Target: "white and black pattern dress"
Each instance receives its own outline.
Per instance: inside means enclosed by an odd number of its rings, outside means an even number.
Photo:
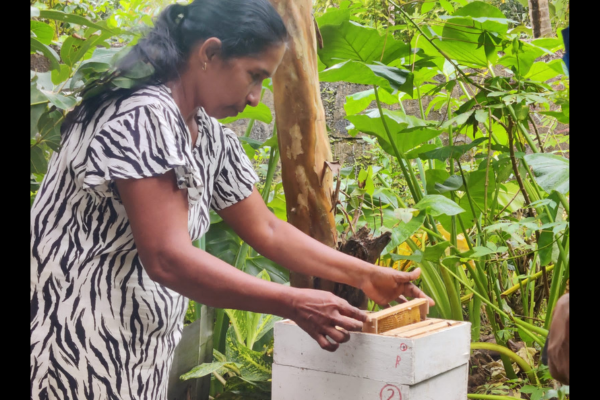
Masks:
[[[188,299],[150,279],[141,264],[124,208],[119,199],[114,180],[119,178],[134,179],[156,176],[174,169],[180,189],[187,189],[189,205],[188,229],[191,240],[200,238],[210,225],[209,209],[223,209],[249,196],[258,178],[236,136],[200,109],[197,118],[199,133],[196,143],[192,145],[190,134],[168,88],[161,85],[145,87],[124,98],[109,102],[99,109],[89,125],[74,124],[63,134],[61,151],[52,156],[47,173],[31,209],[30,358],[30,399],[143,399],[166,400],[168,376],[175,347],[180,340]]]

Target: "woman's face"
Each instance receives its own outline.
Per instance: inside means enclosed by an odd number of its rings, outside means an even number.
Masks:
[[[232,58],[224,60],[219,56],[219,51],[211,52],[210,48],[199,51],[199,57],[193,57],[190,61],[187,72],[193,72],[196,99],[196,103],[204,108],[209,116],[219,119],[236,115],[244,110],[247,104],[254,107],[259,103],[263,80],[272,76],[275,72],[283,57],[285,50],[285,45],[281,44],[268,47],[258,55]]]

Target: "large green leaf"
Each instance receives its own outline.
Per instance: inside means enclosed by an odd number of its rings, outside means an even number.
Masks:
[[[401,41],[395,39],[392,33],[387,33],[387,38],[379,35],[376,29],[360,25],[354,21],[350,21],[350,10],[337,10],[331,7],[328,12],[317,19],[321,35],[325,46],[317,51],[321,62],[330,67],[344,60],[353,60],[368,63],[379,61],[386,64],[395,59],[408,56],[410,52],[410,46],[405,44]]]
[[[241,364],[240,370],[243,378],[253,381],[265,381],[271,378],[271,369],[272,359],[264,353],[251,350],[238,341],[233,327],[230,327],[227,332],[226,341],[226,356],[228,361]]]
[[[271,281],[283,284],[290,281],[290,271],[275,262],[268,259],[262,256],[256,257],[248,257],[246,260],[246,267],[245,271],[251,275],[257,275],[260,271],[265,270],[269,275]]]
[[[497,8],[483,2],[476,1],[458,9],[443,27],[431,26],[424,32],[431,38],[435,38],[436,45],[451,58],[465,65],[475,67],[487,67],[488,60],[493,61],[501,48],[496,48],[497,36],[506,33],[508,20]],[[434,54],[426,49],[426,53]]]
[[[59,69],[52,70],[51,75],[51,80],[54,85],[58,85],[68,79],[71,72],[71,68],[67,65],[65,64],[61,64]]]
[[[439,135],[442,132],[432,127],[426,126],[427,122],[413,116],[407,115],[400,111],[395,111],[383,109],[383,114],[389,131],[399,150],[404,153],[421,144]],[[390,154],[396,156],[380,117],[379,110],[374,109],[363,115],[354,115],[345,117],[353,124],[348,127],[351,134],[359,132],[367,133],[376,136],[383,149]]]
[[[195,367],[188,372],[180,376],[180,380],[186,380],[198,378],[208,375],[225,368],[233,366],[239,369],[242,365],[234,363],[225,361],[226,362],[220,362],[204,363],[200,365]]]
[[[428,214],[434,217],[441,215],[446,215],[450,216],[459,214],[466,211],[453,201],[441,195],[425,195],[414,207],[414,208],[425,211]]]
[[[542,153],[524,155],[526,161],[532,169],[537,183],[541,186],[544,191],[550,194],[553,190],[566,195],[569,191],[569,160],[557,155]]]
[[[412,97],[412,73],[395,67],[390,67],[380,64],[368,64],[358,61],[348,60],[332,66],[324,70],[319,73],[319,80],[322,82],[336,82],[341,81],[358,84],[371,85],[378,85],[390,91],[394,89],[409,93]]]
[[[366,109],[375,99],[374,89],[370,89],[346,96],[346,100],[344,104],[344,109],[347,115],[351,115],[356,114]],[[398,103],[398,96],[390,93],[385,90],[378,90],[378,94],[381,102],[390,105]]]
[[[50,148],[55,151],[59,150],[61,139],[60,129],[63,119],[63,114],[58,110],[53,110],[42,115],[39,119],[37,126],[40,137],[40,141],[47,145]]]
[[[229,318],[236,336],[237,341],[242,344],[251,349],[256,341],[258,340],[270,330],[272,329],[275,322],[282,318],[267,314],[256,313],[248,311],[229,309],[224,309]],[[268,281],[270,281],[269,273],[265,270],[261,270],[256,276],[261,279]]]
[[[387,254],[390,250],[394,249],[411,237],[422,226],[426,216],[425,213],[421,213],[413,218],[407,223],[400,221],[398,224],[398,220],[393,211],[388,208],[383,210],[386,215],[391,214],[392,218],[384,218],[384,225],[387,230],[391,232],[391,240],[382,253],[381,256]],[[392,227],[388,227],[389,223],[393,223]]]
[[[58,55],[53,49],[46,45],[45,45],[36,39],[32,37],[30,39],[30,49],[33,51],[39,51],[49,60],[50,64],[50,68],[51,70],[60,68],[59,59]]]
[[[254,119],[269,124],[272,120],[272,116],[271,111],[267,105],[261,102],[255,107],[247,105],[243,111],[235,116],[225,118],[218,121],[223,124],[227,124],[235,121],[241,119]]]
[[[92,22],[86,18],[79,15],[65,13],[60,11],[54,10],[40,10],[39,18],[51,19],[90,27],[94,28],[114,34],[117,33],[116,32],[106,27],[96,23]]]
[[[547,62],[539,62],[533,63],[530,70],[524,77],[535,81],[544,82],[555,77],[559,75],[567,75],[567,73],[563,59],[558,59]]]
[[[67,96],[57,93],[46,91],[42,91],[48,100],[54,105],[58,108],[65,110],[69,110],[73,108],[77,103],[77,99],[73,96]]]
[[[226,262],[231,265],[235,265],[235,261],[238,253],[241,242],[239,237],[226,223],[221,220],[220,222],[212,223],[209,230],[206,234],[206,251],[212,255]]]
[[[459,159],[463,155],[471,149],[475,147],[484,141],[489,139],[487,137],[483,137],[475,140],[468,144],[463,145],[451,146],[447,146],[439,148],[435,150],[429,151],[419,154],[419,157],[424,160],[429,159],[437,159],[441,161],[445,161],[449,158],[455,159]]]
[[[44,174],[47,169],[48,163],[43,145],[36,145],[30,149],[30,173]]]
[[[45,45],[50,45],[54,36],[54,29],[49,25],[45,23],[39,21],[35,21],[31,20],[30,25],[31,32],[35,33],[35,38],[41,43]]]

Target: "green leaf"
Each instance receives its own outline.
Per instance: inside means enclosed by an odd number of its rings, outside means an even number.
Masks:
[[[441,131],[425,126],[426,122],[418,118],[407,115],[400,111],[395,111],[383,109],[383,113],[388,129],[399,150],[404,153],[421,144],[439,135]],[[350,129],[373,135],[378,138],[379,143],[385,151],[394,156],[396,155],[390,142],[382,121],[380,117],[379,110],[374,109],[363,115],[354,115],[345,117],[354,125],[348,129]]]
[[[206,234],[206,251],[212,255],[231,265],[235,265],[235,261],[238,253],[241,241],[239,237],[224,221],[212,222],[212,213],[211,216],[211,225],[209,230]]]
[[[48,162],[46,158],[46,154],[41,145],[36,145],[30,149],[30,173],[44,174],[47,170]]]
[[[436,149],[438,146],[435,144],[431,143],[431,144],[427,143],[410,151],[405,154],[405,157],[410,160],[413,159],[419,158],[419,154],[422,153],[432,150]]]
[[[427,193],[432,194],[440,194],[442,193],[437,193],[437,189],[435,189],[436,184],[441,184],[445,182],[451,175],[445,169],[425,169],[425,175],[427,184],[426,189],[427,189]],[[444,196],[449,197],[449,193]]]
[[[379,64],[368,64],[358,61],[349,60],[336,64],[324,70],[319,73],[319,80],[322,82],[335,82],[342,81],[350,83],[369,85],[376,85],[391,91],[395,89],[401,91],[409,93],[412,97],[412,83],[413,75],[408,71]]]
[[[247,105],[243,111],[235,116],[225,118],[218,121],[223,124],[227,124],[235,121],[241,119],[253,119],[269,124],[272,120],[272,116],[271,111],[267,105],[261,102],[255,107]]]
[[[180,376],[180,379],[185,381],[191,379],[200,378],[204,376],[212,374],[212,373],[229,366],[234,366],[239,369],[242,365],[230,362],[213,362],[211,363],[204,363],[200,365],[195,367],[188,372]]]
[[[465,211],[464,209],[459,206],[453,201],[441,195],[425,195],[414,207],[414,208],[425,211],[428,214],[434,217],[441,215],[447,215],[449,216],[456,215]]]
[[[446,0],[439,0],[440,5],[449,13],[453,13],[455,11],[453,6],[451,5],[450,1]]]
[[[558,246],[554,243],[554,232],[543,228],[537,244],[540,264],[542,266],[546,266],[556,261],[558,254]],[[541,205],[535,205],[532,203],[531,205],[536,208],[541,221],[544,225],[549,224],[551,220],[546,210],[550,212],[553,221],[557,221],[558,213],[559,209],[558,205],[559,199],[557,193],[553,192],[546,200],[555,204],[549,204],[544,208],[540,207]],[[540,203],[540,201],[534,203]]]
[[[504,35],[507,30],[509,21],[497,8],[482,2],[476,1],[470,3],[454,12],[453,16],[442,16],[441,18],[450,20],[443,27],[435,26],[430,26],[424,31],[427,36],[434,39],[438,47],[451,58],[466,66],[475,67],[486,67],[490,56],[490,48],[488,44],[486,53],[486,42],[482,39],[491,40],[490,34],[482,36],[483,31],[494,32]],[[428,46],[419,46],[429,53]],[[502,48],[497,48],[494,52],[494,57],[497,50]]]
[[[240,370],[243,378],[253,381],[265,381],[271,378],[271,367],[272,359],[270,360],[264,353],[251,350],[238,341],[233,327],[230,327],[227,332],[226,341],[226,355],[228,360],[235,363],[241,364]]]
[[[446,250],[452,243],[445,241],[432,246],[426,247],[423,256],[424,260],[435,262],[439,262],[440,258],[445,255]]]
[[[460,190],[463,186],[463,178],[459,175],[452,175],[442,183],[434,183],[434,191],[431,192],[440,194],[453,191]]]
[[[373,170],[372,166],[369,166],[368,170],[361,169],[359,173],[358,179],[357,179],[359,184],[365,191],[367,193],[371,196],[373,195],[375,187],[373,181]]]
[[[393,211],[388,209],[383,210],[385,214],[391,214],[392,218],[384,219],[384,226],[392,233],[392,239],[382,254],[383,257],[390,250],[394,249],[403,243],[417,231],[418,231],[423,224],[426,214],[422,213],[414,217],[407,223],[401,222],[396,226],[395,226],[398,222],[397,218],[394,215]],[[391,224],[391,229],[387,226]]]
[[[35,34],[35,38],[41,43],[45,45],[50,45],[54,36],[54,29],[49,25],[45,23],[38,21],[33,21],[33,19],[30,23],[30,27],[31,31]]]
[[[46,113],[41,116],[37,124],[37,129],[39,133],[41,141],[54,151],[59,151],[61,139],[60,129],[63,119],[62,113],[58,110],[54,110]]]
[[[62,64],[61,64],[59,69],[52,70],[51,74],[51,78],[52,82],[54,85],[58,85],[68,79],[71,71],[71,69],[68,65]]]
[[[367,27],[350,20],[350,10],[337,10],[331,7],[328,12],[317,18],[319,29],[323,39],[324,47],[318,50],[319,60],[329,68],[343,60],[351,60],[369,63],[380,61],[385,64],[402,57],[407,57],[410,53],[410,46],[394,38],[393,33],[386,33],[387,37],[381,36],[375,28]]]
[[[65,96],[60,94],[47,91],[42,91],[48,100],[54,105],[58,108],[65,110],[71,110],[77,103],[77,99],[73,96]]]
[[[470,258],[477,258],[494,253],[494,251],[486,247],[480,246],[476,246],[472,249],[474,250],[472,254],[470,254]]]
[[[44,112],[46,109],[47,104],[40,104],[32,106],[31,105],[30,112],[30,139],[33,139],[38,131],[37,127],[38,121],[40,117]]]
[[[94,28],[114,34],[117,33],[99,24],[94,23],[83,17],[78,15],[65,13],[60,11],[54,10],[40,10],[39,18],[41,18],[57,20],[74,24],[86,26]]]
[[[568,74],[565,67],[563,59],[557,59],[547,62],[536,62],[532,64],[531,68],[525,76],[526,79],[530,79],[534,81],[544,82],[555,77],[559,75],[563,75],[567,76]]]
[[[30,39],[30,49],[33,51],[39,51],[49,60],[50,64],[50,68],[51,70],[60,68],[59,60],[58,54],[51,48],[38,41],[38,40],[32,37]]]
[[[488,140],[487,136],[475,140],[468,144],[455,146],[447,146],[439,148],[435,150],[425,152],[419,154],[419,157],[424,160],[431,159],[437,159],[441,161],[445,161],[449,158],[455,159],[459,159],[463,155],[471,149],[475,147],[484,141]]]
[[[247,257],[246,262],[245,272],[255,276],[263,270],[267,271],[271,281],[282,284],[289,282],[289,270],[270,260],[262,256],[255,257]]]
[[[544,191],[550,194],[553,190],[566,195],[569,191],[569,160],[557,155],[542,153],[524,155],[526,161],[532,169],[535,176],[536,183],[541,186]]]
[[[84,42],[85,41],[71,36],[64,41],[60,50],[61,60],[66,64],[71,67],[79,60],[75,56],[81,48]]]
[[[347,115],[351,115],[356,114],[366,109],[375,99],[374,89],[370,89],[346,96],[346,100],[344,104],[344,109]],[[379,89],[378,94],[381,102],[389,105],[398,104],[398,95],[390,94],[388,91]]]
[[[393,253],[389,253],[389,255],[393,261],[398,261],[409,260],[418,263],[422,262],[423,256],[421,252],[417,250],[416,252],[411,255],[402,255]]]
[[[429,2],[425,2],[421,4],[421,14],[424,14],[428,12],[434,8],[436,4],[436,2],[435,1],[431,1]]]

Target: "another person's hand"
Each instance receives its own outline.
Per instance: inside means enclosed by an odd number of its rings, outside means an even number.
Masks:
[[[341,343],[347,342],[350,338],[349,331],[360,331],[367,315],[364,311],[352,306],[345,300],[329,292],[310,289],[293,289],[291,300],[292,315],[289,317],[301,328],[309,334],[324,349],[328,351],[335,351]],[[331,338],[333,342],[326,338]]]
[[[557,302],[553,312],[553,317],[548,336],[547,353],[549,371],[552,377],[562,383],[568,385],[569,383],[569,316],[569,294],[567,293],[560,298]]]
[[[419,267],[410,272],[405,272],[397,271],[391,268],[374,267],[363,283],[360,288],[364,291],[366,295],[376,303],[380,305],[385,305],[392,301],[397,301],[401,303],[404,301],[399,297],[402,295],[414,298],[423,298],[428,300],[430,306],[434,306],[435,302],[411,282],[419,277],[421,272]]]

